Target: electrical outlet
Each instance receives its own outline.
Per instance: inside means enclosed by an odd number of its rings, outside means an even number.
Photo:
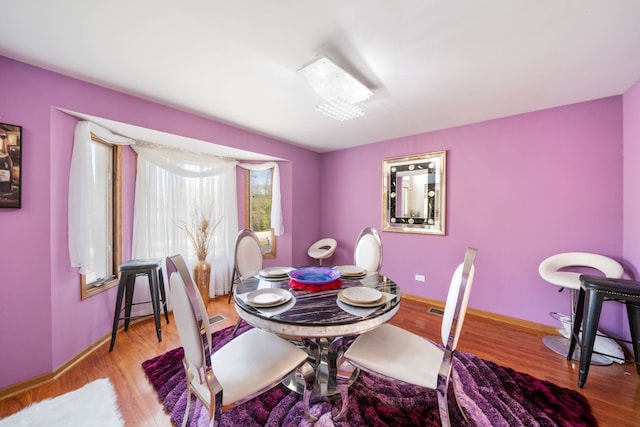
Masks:
[[[415,276],[415,280],[421,282],[425,282],[425,276],[423,275],[416,274]]]

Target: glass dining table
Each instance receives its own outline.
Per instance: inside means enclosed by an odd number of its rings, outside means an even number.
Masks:
[[[346,363],[342,364],[340,359],[348,344],[353,337],[373,329],[393,318],[400,308],[401,292],[397,284],[382,274],[370,273],[361,277],[343,276],[329,289],[302,289],[287,276],[274,278],[257,275],[241,282],[234,290],[235,307],[239,317],[254,327],[277,334],[305,348],[309,354],[307,365],[313,380],[312,394],[318,396],[331,396],[339,393],[338,384],[343,381],[350,385],[357,377],[358,371]],[[299,377],[293,376],[285,382],[288,387],[302,394],[305,388]],[[366,299],[371,294],[381,297],[374,301]],[[347,295],[365,296],[364,299],[346,298]],[[268,303],[272,299],[278,302]]]

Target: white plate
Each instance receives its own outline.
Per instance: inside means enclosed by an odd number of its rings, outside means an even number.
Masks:
[[[335,267],[340,273],[343,276],[361,276],[365,274],[367,271],[363,268],[358,266],[352,265],[341,265],[343,266],[339,266]]]
[[[379,300],[373,302],[365,303],[355,302],[347,298],[343,295],[343,291],[338,292],[338,300],[343,303],[351,306],[368,308],[377,307],[386,303],[388,300],[385,294],[381,294],[381,296]]]
[[[347,288],[342,291],[343,296],[349,300],[358,303],[373,303],[381,300],[382,294],[381,292],[375,289],[371,288],[358,286],[359,287],[353,287]]]
[[[264,305],[267,304],[271,304],[282,301],[284,298],[284,296],[273,293],[263,293],[252,296],[251,303]]]
[[[287,277],[289,272],[294,269],[290,267],[269,267],[259,271],[259,275],[266,278],[282,278]]]
[[[290,300],[292,295],[289,291],[279,288],[262,288],[248,293],[246,298],[247,304],[258,307],[268,307],[280,305]]]

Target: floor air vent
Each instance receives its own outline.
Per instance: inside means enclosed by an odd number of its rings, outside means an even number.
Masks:
[[[214,315],[209,318],[209,322],[211,325],[222,321],[225,320],[225,317],[219,314],[215,314],[217,315]]]
[[[438,308],[432,307],[431,306],[428,310],[429,313],[432,314],[440,316],[443,316],[444,312],[443,310]]]

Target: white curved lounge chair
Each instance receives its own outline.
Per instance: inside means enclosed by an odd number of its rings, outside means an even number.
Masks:
[[[330,258],[334,253],[337,247],[337,241],[332,238],[324,238],[319,240],[314,243],[309,247],[307,252],[308,256],[318,261],[319,265],[322,265],[323,260]]]

